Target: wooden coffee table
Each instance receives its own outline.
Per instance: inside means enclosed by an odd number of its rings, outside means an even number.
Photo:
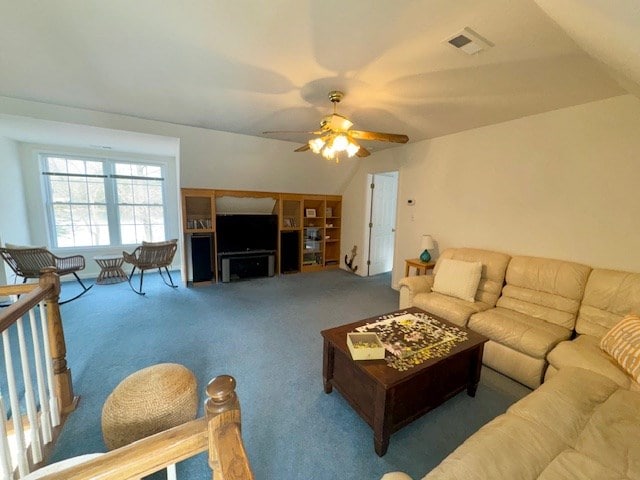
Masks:
[[[427,360],[421,364],[405,371],[399,371],[388,366],[384,360],[353,361],[346,342],[347,333],[362,325],[377,321],[380,317],[373,317],[368,319],[322,331],[324,340],[323,367],[324,391],[330,394],[335,387],[374,431],[374,447],[377,454],[382,457],[387,451],[391,434],[405,426],[466,388],[469,396],[474,397],[480,378],[484,343],[489,339],[468,329],[460,329],[467,332],[468,339],[454,346],[446,356]],[[426,313],[420,309],[413,307],[391,313]],[[431,315],[445,324],[459,328],[441,318]]]

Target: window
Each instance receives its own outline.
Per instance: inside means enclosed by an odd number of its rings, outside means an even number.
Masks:
[[[145,241],[165,241],[165,218],[163,165],[110,159],[100,159],[43,154],[41,160],[47,210],[53,247],[81,247],[135,244]]]

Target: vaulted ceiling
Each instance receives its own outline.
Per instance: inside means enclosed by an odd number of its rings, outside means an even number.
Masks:
[[[315,130],[321,117],[332,110],[326,93],[337,88],[347,94],[338,109],[355,123],[355,128],[406,134],[415,141],[627,93],[640,94],[640,4],[635,0],[410,0],[379,1],[363,0],[234,0],[165,0],[60,0],[53,2],[0,0],[0,95],[257,136],[266,130]],[[494,45],[471,57],[444,42],[467,26]],[[269,135],[273,138],[305,142],[306,135]],[[386,146],[367,143],[371,151]]]

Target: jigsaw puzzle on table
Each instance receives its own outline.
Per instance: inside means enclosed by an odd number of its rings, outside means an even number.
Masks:
[[[448,326],[429,315],[425,313],[418,313],[412,314],[402,314],[380,317],[379,321],[356,328],[357,332],[371,332],[376,333],[387,351],[393,355],[386,357],[386,361],[389,366],[401,371],[407,370],[412,367],[432,358],[437,358],[447,355],[455,345],[467,340],[467,333],[453,326]]]

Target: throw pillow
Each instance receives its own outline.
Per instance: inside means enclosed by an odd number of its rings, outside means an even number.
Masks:
[[[442,258],[435,276],[432,291],[462,299],[471,302],[475,302],[475,296],[481,276],[482,266],[482,262],[471,262]]]
[[[616,360],[619,366],[633,377],[636,382],[640,383],[640,316],[634,314],[630,314],[625,317],[618,323],[608,331],[602,339],[600,345],[603,350]]]

